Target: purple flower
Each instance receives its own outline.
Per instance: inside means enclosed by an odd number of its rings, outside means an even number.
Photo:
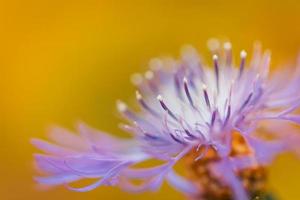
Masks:
[[[145,75],[135,74],[132,80],[137,87],[136,98],[141,108],[138,112],[133,111],[122,101],[117,101],[117,108],[128,123],[121,127],[133,135],[131,139],[121,139],[93,129],[82,123],[78,125],[78,135],[61,128],[54,128],[50,135],[51,142],[33,138],[32,143],[45,153],[35,155],[36,166],[42,171],[44,175],[36,178],[39,183],[49,185],[66,185],[69,189],[77,191],[88,191],[103,185],[114,185],[128,191],[141,192],[147,190],[155,190],[159,189],[164,180],[190,197],[194,197],[205,191],[205,187],[188,177],[180,176],[173,168],[177,161],[192,154],[192,161],[201,165],[201,160],[206,158],[213,150],[216,160],[208,165],[209,174],[231,190],[234,199],[249,199],[247,189],[242,183],[242,178],[237,173],[247,169],[268,166],[277,155],[288,150],[299,154],[300,138],[294,125],[300,123],[300,115],[296,112],[300,105],[300,65],[294,69],[281,69],[269,74],[270,60],[270,51],[261,52],[260,46],[256,44],[251,60],[246,62],[247,53],[243,50],[240,54],[240,63],[236,66],[233,62],[230,42],[225,42],[223,48],[212,49],[213,54],[212,67],[203,64],[195,49],[187,45],[182,51],[181,58],[177,60],[169,58],[153,59],[150,63],[150,69]],[[97,179],[94,183],[82,188],[73,188],[68,184],[82,179]],[[140,168],[135,165],[151,159],[159,160],[163,163],[153,167]],[[239,147],[236,143],[236,134],[243,141]],[[140,184],[134,184],[136,179],[140,180]]]

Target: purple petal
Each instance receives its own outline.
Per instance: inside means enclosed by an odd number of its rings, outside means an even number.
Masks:
[[[70,157],[57,157],[42,155],[36,155],[36,162],[39,168],[44,171],[50,173],[70,173],[78,175],[85,177],[99,177],[104,176],[113,168],[126,161],[121,160],[109,158],[96,158],[84,156]],[[125,162],[130,162],[129,160]]]
[[[213,167],[213,172],[218,176],[222,178],[224,182],[225,182],[232,188],[234,195],[234,199],[237,200],[247,200],[249,199],[245,190],[241,182],[236,175],[233,170],[228,159],[224,159],[221,161]]]
[[[104,184],[108,184],[109,179],[115,176],[123,169],[127,167],[132,163],[127,162],[123,162],[119,164],[111,169],[107,173],[103,178],[92,184],[88,186],[80,188],[75,188],[68,185],[67,186],[69,189],[74,191],[81,192],[91,191],[91,190],[95,189],[100,186]]]
[[[145,168],[141,169],[137,168],[138,169],[127,169],[122,172],[122,176],[123,175],[129,178],[150,178],[155,176],[161,172],[165,170],[169,167],[169,164],[164,164],[162,165],[149,168]]]
[[[35,177],[34,180],[41,184],[50,185],[54,186],[57,185],[65,184],[71,182],[77,181],[81,179],[82,179],[82,177],[72,174],[57,174],[59,175],[55,175],[47,177]]]
[[[50,143],[43,140],[37,139],[31,139],[31,142],[34,146],[48,154],[51,154],[59,156],[63,156],[75,154],[75,151],[70,149],[66,148],[53,144]]]
[[[234,170],[239,170],[247,168],[254,167],[258,165],[258,163],[254,157],[252,156],[239,156],[237,157],[238,156],[229,158],[231,166],[232,166]]]
[[[281,153],[287,149],[286,147],[287,147],[285,142],[281,140],[273,141],[265,141],[249,136],[246,135],[245,138],[247,142],[248,142],[250,146],[254,151],[257,162],[261,164],[270,164],[276,156]]]
[[[153,178],[144,180],[144,182],[138,185],[134,184],[130,181],[124,178],[120,185],[120,187],[124,190],[131,192],[139,193],[141,192],[150,191],[154,191],[160,188],[161,185],[163,181],[163,174],[161,174]]]
[[[79,151],[86,151],[88,148],[89,150],[89,145],[78,135],[69,131],[66,129],[59,127],[52,127],[49,132],[49,138],[57,144],[65,147],[68,148]]]
[[[190,182],[177,174],[176,174],[173,170],[168,173],[167,177],[166,177],[170,185],[177,189],[179,191],[190,195],[194,195],[199,194],[199,189],[191,182]]]

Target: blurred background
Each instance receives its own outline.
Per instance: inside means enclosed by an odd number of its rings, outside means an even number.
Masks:
[[[116,134],[121,134],[117,127],[119,119],[115,109],[115,100],[120,98],[131,102],[134,92],[129,80],[131,73],[144,71],[150,58],[162,55],[177,55],[181,46],[186,43],[193,44],[209,59],[206,44],[207,39],[214,37],[231,40],[237,57],[242,48],[250,51],[253,42],[260,39],[264,46],[272,50],[272,65],[277,66],[286,63],[293,63],[300,48],[300,4],[299,0],[271,1],[254,0],[250,1],[188,0],[183,1],[151,0],[134,1],[130,0],[121,1],[91,0],[80,1],[72,0],[0,0],[0,87],[1,91],[0,102],[0,198],[4,200],[35,199],[51,200],[70,199],[76,200],[109,199],[182,199],[181,195],[165,185],[159,193],[150,193],[135,195],[124,193],[111,187],[102,187],[94,191],[86,193],[71,192],[61,187],[46,191],[38,191],[32,177],[35,173],[32,167],[32,153],[38,151],[29,144],[30,137],[45,137],[48,125],[57,124],[72,129],[78,120],[82,120],[99,129]],[[294,200],[299,199],[300,162],[290,155],[285,155],[276,160],[271,170],[270,185],[282,200]]]

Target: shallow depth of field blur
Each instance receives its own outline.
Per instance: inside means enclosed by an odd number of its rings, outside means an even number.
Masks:
[[[1,0],[0,7],[0,86],[1,90],[0,103],[0,198],[4,200],[34,199],[51,200],[70,199],[74,200],[115,199],[183,199],[182,195],[165,185],[159,192],[135,195],[124,193],[115,188],[103,187],[88,193],[75,193],[61,187],[45,190],[37,187],[32,178],[35,173],[32,166],[32,153],[38,151],[29,144],[30,137],[45,137],[47,128],[54,123],[72,129],[77,121],[81,120],[99,129],[116,134],[124,134],[116,127],[120,121],[115,108],[115,100],[121,98],[133,105],[134,89],[129,80],[130,74],[145,71],[149,58],[162,55],[177,55],[182,44],[192,44],[201,51],[206,59],[210,58],[206,45],[207,38],[216,37],[224,40],[229,39],[233,44],[234,54],[238,57],[240,49],[244,48],[250,52],[253,41],[262,40],[263,46],[272,50],[272,66],[295,63],[297,53],[300,49],[300,4],[299,0],[271,1],[254,0],[250,1],[191,0],[179,1],[129,1],[88,0],[84,1],[58,0],[28,0],[24,1],[10,0]],[[285,155],[276,160],[271,170],[270,186],[282,200],[299,200],[300,161],[289,155]]]

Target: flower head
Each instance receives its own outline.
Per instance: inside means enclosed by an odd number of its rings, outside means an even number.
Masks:
[[[185,178],[176,173],[173,167],[181,158],[186,158],[190,166],[195,166],[205,168],[205,173],[217,183],[219,188],[226,188],[230,195],[237,199],[241,200],[249,198],[249,190],[242,181],[247,180],[242,174],[247,170],[263,168],[271,163],[275,156],[285,151],[299,152],[299,145],[300,139],[295,128],[292,123],[300,124],[300,116],[296,112],[300,105],[300,64],[291,74],[291,70],[280,70],[269,75],[270,59],[270,51],[262,52],[259,45],[255,46],[252,58],[248,61],[246,50],[241,51],[239,64],[234,65],[232,57],[231,44],[226,41],[223,48],[217,47],[212,48],[212,67],[203,64],[195,49],[188,45],[182,51],[181,58],[177,60],[168,58],[150,60],[150,70],[143,75],[135,74],[132,80],[137,87],[136,98],[141,108],[138,112],[132,111],[123,101],[117,101],[117,108],[128,123],[121,127],[132,134],[132,139],[121,139],[95,130],[82,123],[78,125],[78,135],[57,127],[50,133],[51,143],[33,138],[32,143],[46,153],[35,155],[36,164],[46,175],[35,179],[41,184],[56,185],[64,184],[72,190],[81,191],[89,191],[101,185],[115,185],[125,190],[138,192],[158,189],[164,180],[168,181],[170,185],[192,197],[207,195],[209,187],[201,181],[204,175]],[[82,188],[73,188],[68,184],[86,178],[98,179],[94,183]],[[163,164],[146,168],[140,168],[135,165],[151,159],[161,160]],[[133,184],[135,179],[141,180],[141,184]]]

